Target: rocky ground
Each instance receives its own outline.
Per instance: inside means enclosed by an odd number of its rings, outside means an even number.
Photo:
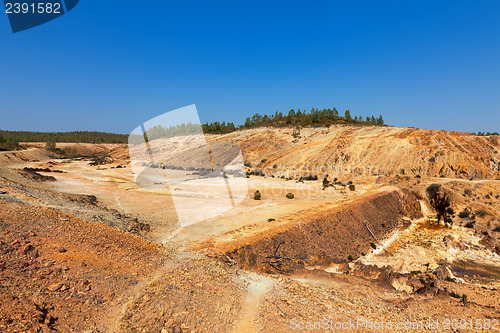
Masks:
[[[276,173],[249,177],[249,196],[237,208],[209,221],[178,229],[170,195],[138,188],[134,183],[125,147],[118,145],[62,145],[66,152],[48,152],[35,145],[25,151],[0,153],[0,332],[287,332],[301,328],[313,331],[354,322],[359,326],[348,326],[347,331],[376,331],[369,323],[410,323],[411,327],[383,327],[379,331],[411,331],[430,330],[429,321],[440,324],[438,331],[445,330],[446,320],[464,320],[454,331],[474,331],[480,322],[500,331],[499,317],[500,289],[500,181],[495,180],[498,145],[487,138],[476,139],[455,133],[445,140],[441,132],[421,133],[413,129],[380,129],[364,133],[365,129],[343,129],[365,138],[398,136],[398,145],[423,143],[421,148],[403,148],[409,154],[419,150],[422,167],[418,173],[396,166],[377,175],[338,174],[339,182],[353,181],[355,190],[340,185],[322,190],[321,180],[300,182],[283,179],[274,164],[292,163],[285,153],[301,142],[301,158],[294,161],[296,170],[306,162],[323,163],[316,157],[319,147],[338,147],[338,128],[330,132],[305,130],[299,140],[272,130],[267,135],[277,136],[273,143],[277,150],[257,142],[259,129],[228,135],[241,146],[250,171],[269,165]],[[439,185],[439,193],[450,200],[445,213],[454,225],[435,222],[440,209],[433,206],[427,192],[431,184]],[[435,156],[434,145],[445,152],[437,160],[450,165],[440,171],[427,156]],[[478,157],[474,163],[457,153],[461,149],[474,150]],[[346,138],[343,146],[353,150],[351,139]],[[256,189],[262,193],[261,200],[252,200]],[[285,198],[286,193],[295,193],[294,199]],[[357,156],[352,150],[347,160]]]

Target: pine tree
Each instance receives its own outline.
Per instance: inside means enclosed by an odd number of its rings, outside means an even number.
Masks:
[[[384,123],[382,116],[381,114],[377,120],[377,125],[383,125]]]
[[[352,118],[350,112],[350,110],[346,110],[345,113],[345,117],[347,120],[351,120]]]

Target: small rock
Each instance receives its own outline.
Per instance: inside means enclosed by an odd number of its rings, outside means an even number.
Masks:
[[[451,277],[452,274],[449,268],[445,266],[441,265],[435,271],[434,269],[434,273],[439,280],[444,280],[447,278]]]
[[[286,196],[287,199],[294,199],[294,194],[292,193],[287,193]]]
[[[88,265],[86,263],[82,261],[80,265],[81,267],[85,267]]]
[[[4,270],[6,266],[6,265],[5,261],[0,261],[0,270]]]
[[[27,255],[28,253],[34,249],[32,245],[30,244],[26,244],[28,245],[23,246],[21,250],[21,252],[23,255]]]
[[[61,270],[64,271],[68,271],[69,269],[69,267],[64,265],[62,267],[61,265]]]
[[[418,278],[413,278],[409,280],[408,279],[407,284],[412,287],[413,287],[414,291],[415,291],[425,286],[424,285]]]
[[[68,251],[63,247],[61,246],[57,248],[57,250],[59,253],[63,253]]]
[[[433,288],[441,289],[440,288],[441,286],[441,282],[439,280],[435,280],[431,282],[430,286]]]
[[[35,259],[39,257],[39,253],[37,249],[33,249],[35,250],[30,251],[27,256],[30,259]]]
[[[64,284],[62,283],[55,283],[50,285],[46,288],[50,291],[54,292],[60,289],[61,289]]]

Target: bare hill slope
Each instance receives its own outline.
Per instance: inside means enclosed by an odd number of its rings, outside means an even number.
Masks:
[[[239,131],[220,136],[211,136],[212,140],[234,142],[240,146],[246,161],[256,168],[262,169],[265,173],[280,176],[284,169],[308,170],[318,173],[366,173],[386,175],[398,175],[487,178],[498,177],[500,173],[500,141],[498,136],[482,137],[469,133],[451,132],[410,128],[386,127],[363,127],[339,125],[328,128],[314,128],[302,129],[299,137],[294,137],[292,128],[262,128]]]

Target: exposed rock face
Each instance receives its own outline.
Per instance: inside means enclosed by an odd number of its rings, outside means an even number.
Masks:
[[[302,170],[304,175],[311,172],[334,175],[337,170],[354,174],[367,173],[386,175],[433,176],[473,178],[492,178],[500,175],[500,147],[498,137],[482,137],[469,133],[451,132],[410,128],[384,127],[361,127],[338,125],[327,128],[306,128],[301,130],[303,138],[294,143],[292,135],[293,129],[262,128],[240,131],[220,136],[209,136],[212,140],[234,142],[240,146],[246,161],[252,164],[258,164],[265,174],[279,176],[284,168]]]

